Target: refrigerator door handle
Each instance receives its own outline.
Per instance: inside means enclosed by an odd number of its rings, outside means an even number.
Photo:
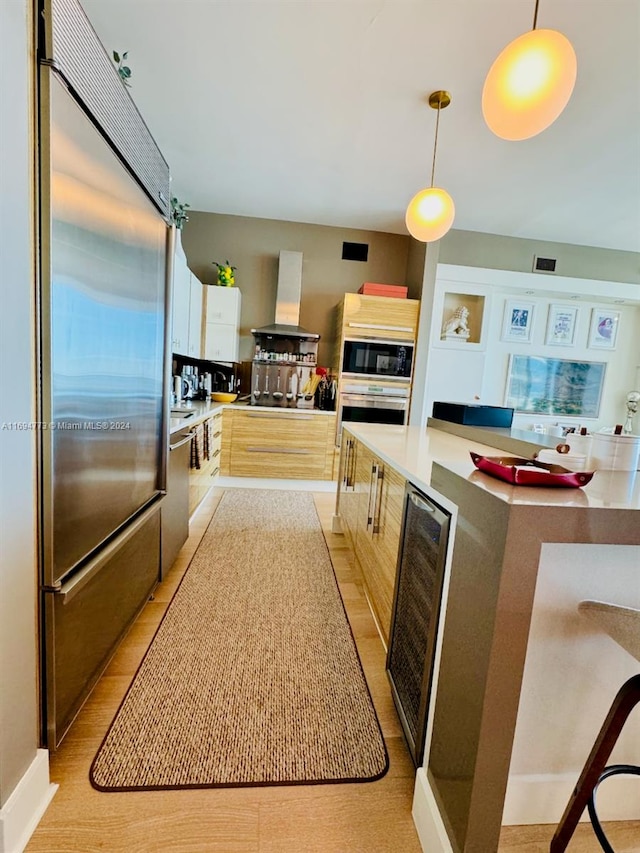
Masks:
[[[59,589],[46,590],[62,597],[63,605],[68,603],[88,584],[118,550],[122,548],[123,544],[133,536],[148,520],[151,516],[158,512],[159,507],[157,501],[141,514],[127,529],[125,536],[118,536],[105,547],[100,550],[99,554],[87,563],[82,569],[61,585]]]

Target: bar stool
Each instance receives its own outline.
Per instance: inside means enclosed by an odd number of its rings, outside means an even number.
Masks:
[[[619,690],[602,726],[550,844],[550,853],[564,853],[585,807],[587,807],[595,835],[605,853],[615,853],[602,830],[595,808],[595,796],[599,784],[610,776],[627,773],[640,776],[640,767],[633,765],[615,765],[604,767],[631,711],[640,701],[640,673],[628,679]],[[640,610],[600,601],[585,600],[578,605],[579,612],[596,621],[599,627],[640,662]]]

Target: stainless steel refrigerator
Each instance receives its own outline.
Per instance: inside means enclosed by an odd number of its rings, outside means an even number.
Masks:
[[[39,404],[41,574],[43,689],[43,741],[55,749],[123,636],[158,581],[160,554],[159,510],[166,482],[166,354],[168,168],[76,0],[54,0],[43,5],[43,26],[39,38],[40,242],[39,309],[40,375]],[[125,148],[140,139],[133,157]]]

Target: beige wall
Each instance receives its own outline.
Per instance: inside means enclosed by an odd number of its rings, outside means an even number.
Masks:
[[[420,298],[425,274],[425,246],[405,235],[191,211],[181,239],[192,270],[205,285],[215,282],[216,268],[212,262],[229,260],[237,269],[236,282],[242,293],[240,359],[251,359],[254,342],[249,329],[269,324],[274,318],[279,250],[284,249],[303,252],[303,269],[300,325],[320,334],[319,363],[329,366],[333,350],[335,308],[345,292],[356,292],[364,281],[409,285],[410,298]],[[532,272],[534,255],[557,258],[557,275],[576,278],[640,283],[640,256],[636,253],[502,236],[454,229],[438,242],[439,263],[528,272]],[[341,260],[343,241],[363,242],[370,246],[367,263]]]
[[[568,277],[640,284],[640,254],[636,253],[561,243],[540,241],[453,229],[440,242],[439,263],[528,272],[533,272],[534,255],[557,259],[556,274]]]
[[[300,325],[321,335],[319,347],[319,364],[336,367],[330,363],[333,352],[335,309],[345,292],[356,292],[365,281],[405,285],[410,238],[404,235],[191,211],[182,235],[182,243],[192,272],[206,285],[216,281],[216,268],[211,262],[228,260],[237,267],[236,282],[242,294],[240,359],[252,358],[254,341],[249,330],[274,321],[279,251],[283,249],[303,252],[303,263]],[[345,261],[341,259],[343,241],[368,243],[368,262]]]

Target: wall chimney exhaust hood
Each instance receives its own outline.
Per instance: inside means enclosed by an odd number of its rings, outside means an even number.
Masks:
[[[280,250],[279,261],[275,317],[275,323],[251,330],[252,334],[272,336],[284,336],[316,341],[320,338],[319,334],[313,333],[299,326],[301,291],[302,267],[303,256],[301,252]]]

